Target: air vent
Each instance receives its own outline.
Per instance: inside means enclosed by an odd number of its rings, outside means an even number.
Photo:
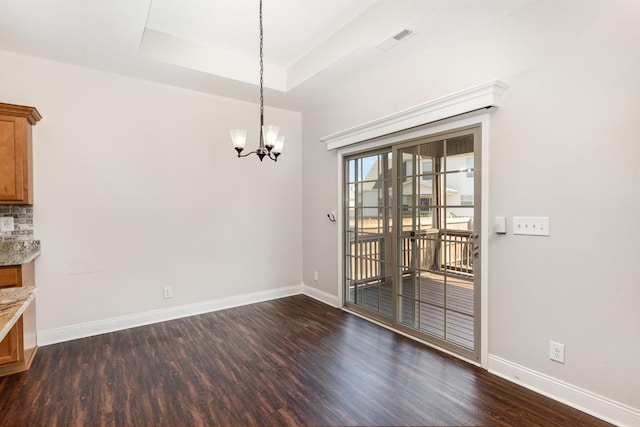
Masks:
[[[404,29],[393,37],[394,40],[400,41],[412,34],[412,31],[408,29]]]
[[[394,36],[387,38],[376,46],[380,50],[386,51],[390,50],[398,45],[402,41],[414,34],[412,30],[406,28],[396,33]]]

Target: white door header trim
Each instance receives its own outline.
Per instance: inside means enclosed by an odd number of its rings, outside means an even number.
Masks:
[[[319,139],[326,144],[328,150],[336,149],[418,126],[477,110],[490,107],[499,107],[501,98],[508,85],[498,80],[492,80],[482,84],[435,99],[387,116],[368,122],[331,134]]]

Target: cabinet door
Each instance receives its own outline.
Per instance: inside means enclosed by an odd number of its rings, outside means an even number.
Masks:
[[[30,136],[27,121],[24,117],[0,116],[0,202],[19,203],[30,203],[29,196],[29,179],[28,175],[29,169],[28,155],[29,155],[27,144]]]
[[[24,359],[24,337],[23,316],[18,321],[13,327],[5,338],[0,341],[0,374],[5,370],[10,369],[16,363],[21,363]],[[35,280],[34,261],[30,263],[18,266],[0,266],[0,288],[28,286],[35,286]]]
[[[0,268],[0,288],[15,287],[20,285],[20,267],[16,266],[4,266]]]
[[[4,339],[0,343],[0,366],[8,364],[22,361],[23,357],[23,344],[22,346],[23,333],[22,326],[23,320],[21,317],[16,324],[12,328]]]

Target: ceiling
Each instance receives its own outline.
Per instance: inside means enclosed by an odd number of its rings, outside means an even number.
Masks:
[[[0,0],[0,49],[83,66],[247,101],[258,102],[259,60],[258,0]],[[395,61],[414,52],[432,49],[456,38],[461,32],[470,31],[522,6],[528,0],[263,0],[264,34],[264,71],[265,104],[298,111],[303,111],[348,88],[366,69],[368,75],[378,72]],[[413,32],[399,43],[392,37],[406,29]]]

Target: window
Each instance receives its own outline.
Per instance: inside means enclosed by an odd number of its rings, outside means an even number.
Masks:
[[[433,172],[433,163],[432,159],[427,161],[423,161],[422,164],[422,168],[421,173],[426,175],[422,175],[422,180],[425,181],[430,181],[432,180],[432,176],[427,174],[432,174]]]
[[[461,205],[466,206],[473,206],[474,201],[473,199],[473,195],[461,195]],[[472,172],[471,172],[472,174],[474,173]]]
[[[420,197],[420,216],[432,216],[432,210],[431,206],[433,205],[433,201],[432,197]]]

